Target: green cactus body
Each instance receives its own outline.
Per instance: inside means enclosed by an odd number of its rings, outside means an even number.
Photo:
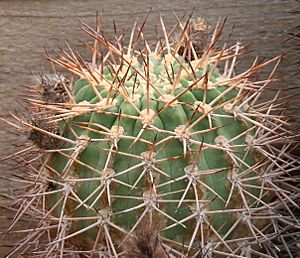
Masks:
[[[73,200],[67,200],[65,214],[69,213],[76,217],[96,217],[99,211],[106,210],[111,214],[111,221],[128,232],[138,225],[138,219],[148,213],[160,220],[167,229],[162,231],[161,236],[182,244],[192,236],[197,219],[201,219],[205,228],[206,241],[211,241],[209,224],[223,237],[235,222],[237,218],[230,213],[214,214],[213,211],[229,208],[240,209],[242,200],[230,191],[233,180],[254,164],[255,157],[247,149],[246,136],[251,137],[253,124],[235,116],[233,108],[242,103],[238,98],[238,89],[229,90],[229,85],[216,83],[220,76],[216,70],[210,77],[206,84],[203,79],[203,68],[197,68],[197,61],[193,62],[196,78],[188,75],[192,71],[182,57],[169,57],[172,61],[168,63],[161,57],[152,55],[153,60],[147,65],[137,62],[132,67],[125,63],[120,67],[114,67],[121,75],[114,75],[107,69],[103,77],[104,85],[100,84],[95,86],[101,96],[100,100],[87,80],[81,79],[74,84],[74,94],[77,105],[82,105],[81,115],[68,119],[64,131],[64,137],[79,141],[75,151],[69,151],[69,156],[76,154],[77,162],[73,162],[71,166],[69,158],[59,153],[54,154],[48,164],[66,180],[89,179],[85,182],[78,182],[72,187],[79,199],[84,201],[80,208],[76,208],[77,202]],[[180,66],[185,67],[186,73],[175,86],[171,84],[166,72],[173,68],[176,75]],[[244,197],[250,208],[256,205],[260,190],[250,189],[251,196]],[[92,219],[70,223],[76,230],[85,228],[96,221]],[[151,69],[147,79],[141,77],[138,73],[143,73],[149,65]],[[84,233],[93,240],[96,235],[96,228]],[[235,163],[229,156],[232,151],[237,159],[244,161]],[[196,209],[199,213],[195,218],[185,221]],[[250,172],[240,178],[254,177],[256,173]],[[261,182],[253,180],[249,183],[258,186]],[[57,207],[56,216],[61,213],[61,207]],[[74,127],[75,134],[67,127]],[[60,193],[55,199],[60,198],[64,193]],[[242,230],[235,229],[243,236]],[[109,103],[102,108],[103,103]],[[67,143],[65,148],[71,147]]]
[[[36,188],[37,194],[33,196],[32,203],[42,203],[41,224],[51,239],[45,252],[68,257],[69,253],[93,257],[167,257],[274,257],[269,248],[270,240],[281,231],[275,224],[282,225],[281,209],[295,204],[298,188],[290,184],[292,180],[284,180],[286,174],[290,177],[296,170],[298,162],[286,153],[290,143],[283,144],[282,150],[272,144],[285,139],[292,139],[290,132],[284,128],[281,115],[277,115],[277,95],[273,101],[257,104],[257,100],[270,81],[266,80],[251,83],[250,78],[263,67],[279,59],[279,57],[261,64],[254,63],[251,68],[236,76],[233,70],[240,48],[240,43],[229,49],[216,50],[216,42],[221,30],[217,27],[212,35],[212,40],[201,53],[189,36],[195,30],[202,33],[206,28],[201,19],[197,26],[189,20],[185,26],[177,24],[181,37],[171,43],[172,31],[168,35],[163,27],[165,42],[159,41],[154,51],[144,41],[145,47],[141,52],[134,49],[141,33],[133,40],[133,31],[128,49],[118,41],[114,44],[86,25],[83,29],[95,38],[92,63],[85,62],[70,49],[70,53],[49,60],[81,77],[70,87],[58,76],[51,78],[42,78],[39,87],[43,86],[42,100],[32,102],[34,115],[21,123],[33,131],[29,138],[44,154],[41,164],[33,173],[44,190]],[[217,68],[224,60],[225,64],[221,74]],[[107,54],[98,51],[99,45],[107,49]],[[38,119],[40,113],[47,114],[46,119]],[[292,225],[293,218],[289,218],[288,227]],[[62,96],[50,96],[58,92]],[[46,144],[49,138],[55,139]],[[51,223],[45,227],[44,222]]]

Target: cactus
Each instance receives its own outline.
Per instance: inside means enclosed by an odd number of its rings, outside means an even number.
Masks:
[[[13,232],[13,227],[20,218],[27,215],[33,217],[33,229],[28,230],[28,236],[9,254],[26,253],[43,257],[210,257],[278,257],[277,252],[286,251],[292,257],[293,253],[285,239],[293,236],[300,226],[292,210],[298,207],[299,189],[296,183],[299,162],[290,152],[294,145],[295,138],[285,118],[283,104],[287,101],[277,93],[272,100],[260,101],[261,96],[275,79],[274,72],[281,56],[260,63],[256,58],[251,67],[239,74],[235,72],[236,61],[245,48],[239,43],[227,48],[227,41],[222,48],[217,46],[225,22],[219,22],[211,33],[202,19],[193,20],[189,18],[185,24],[180,19],[168,33],[161,18],[162,36],[154,46],[146,41],[143,32],[144,22],[140,28],[135,24],[126,48],[121,35],[113,42],[104,37],[99,24],[94,29],[82,22],[82,29],[95,39],[93,45],[84,44],[92,53],[92,62],[87,62],[69,47],[56,57],[47,56],[48,60],[70,72],[79,79],[67,78],[60,74],[43,74],[37,77],[37,84],[29,89],[34,96],[27,98],[28,110],[18,116],[14,115],[16,122],[6,121],[29,139],[25,149],[9,156],[23,165],[22,179],[26,186],[26,194],[22,193],[14,204],[19,210],[9,230]],[[263,68],[272,64],[273,68],[267,79],[258,79],[258,75]]]

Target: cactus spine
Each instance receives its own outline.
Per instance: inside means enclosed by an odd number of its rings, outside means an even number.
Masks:
[[[163,37],[153,48],[148,44],[144,37],[142,28],[134,27],[127,47],[122,43],[122,36],[112,43],[100,33],[99,24],[95,30],[83,23],[83,29],[95,39],[94,46],[87,46],[92,52],[92,63],[86,62],[70,48],[56,58],[48,57],[51,62],[80,77],[74,84],[60,75],[42,75],[32,90],[39,96],[28,99],[30,103],[29,113],[16,118],[18,122],[14,126],[28,135],[31,145],[25,151],[12,156],[25,164],[24,180],[30,185],[27,193],[19,199],[20,212],[32,215],[36,220],[35,228],[18,248],[12,251],[11,255],[24,248],[37,255],[44,256],[113,257],[275,257],[278,248],[291,252],[281,232],[299,228],[299,223],[292,213],[294,207],[298,208],[299,189],[295,186],[293,177],[299,166],[297,159],[288,153],[294,136],[287,128],[281,105],[284,100],[277,93],[274,99],[264,102],[258,101],[273,79],[273,70],[267,79],[252,80],[265,66],[274,64],[274,70],[281,56],[262,63],[254,62],[250,68],[239,74],[234,71],[236,60],[243,48],[241,44],[217,49],[216,45],[221,34],[224,24],[218,24],[207,41],[204,48],[200,47],[194,35],[206,35],[207,27],[202,19],[195,21],[189,19],[184,25],[179,19],[171,31],[167,32],[161,18]],[[26,154],[38,152],[36,159]],[[218,71],[221,65],[223,72]]]

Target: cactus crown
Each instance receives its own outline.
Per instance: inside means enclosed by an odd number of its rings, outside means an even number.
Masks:
[[[256,59],[250,68],[239,74],[235,73],[236,60],[243,48],[240,43],[227,48],[226,44],[218,50],[217,43],[225,23],[218,23],[213,32],[208,34],[208,27],[202,19],[195,20],[189,19],[185,24],[178,18],[176,24],[168,33],[161,18],[163,36],[153,47],[148,44],[143,34],[143,27],[134,26],[128,46],[124,46],[121,36],[114,43],[103,37],[98,23],[95,30],[83,23],[83,29],[96,40],[92,46],[86,45],[92,52],[92,63],[85,61],[70,48],[56,58],[48,57],[51,62],[80,77],[74,84],[60,75],[42,75],[32,90],[38,94],[38,98],[30,98],[29,114],[16,118],[20,124],[13,124],[19,130],[26,131],[32,143],[26,150],[13,156],[26,164],[23,176],[30,185],[29,192],[19,200],[20,210],[35,217],[38,224],[29,236],[34,240],[36,231],[41,236],[49,234],[46,240],[41,237],[38,241],[44,248],[33,246],[26,240],[20,247],[29,246],[32,252],[40,255],[53,254],[67,257],[70,253],[92,257],[274,257],[273,239],[297,222],[289,206],[297,206],[296,200],[299,190],[287,176],[293,176],[299,165],[297,160],[287,152],[294,135],[286,128],[281,106],[283,99],[276,95],[273,100],[259,103],[259,98],[273,79],[274,69],[266,80],[251,81],[264,66],[274,63],[277,67],[280,56],[260,64]],[[279,239],[284,249],[288,247],[284,236]],[[39,152],[35,159],[23,153]],[[223,72],[218,71],[221,65]]]

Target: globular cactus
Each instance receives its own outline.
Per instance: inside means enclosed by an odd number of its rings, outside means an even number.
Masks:
[[[219,22],[210,34],[203,19],[189,20],[183,24],[180,19],[168,33],[161,18],[163,36],[153,45],[147,43],[143,31],[144,24],[140,27],[134,26],[127,47],[120,36],[113,43],[103,36],[99,24],[95,30],[83,23],[83,29],[95,39],[92,46],[86,45],[92,53],[92,62],[87,62],[70,48],[56,58],[46,56],[53,63],[80,77],[74,82],[58,74],[41,75],[36,86],[29,89],[38,96],[29,99],[28,113],[16,117],[17,123],[8,122],[24,134],[30,140],[25,149],[12,156],[24,165],[23,180],[28,186],[18,200],[19,211],[10,230],[22,215],[31,215],[34,219],[29,235],[9,255],[21,252],[43,257],[254,257],[281,257],[279,253],[286,252],[292,257],[295,252],[284,239],[296,236],[300,226],[292,210],[298,208],[299,189],[296,183],[299,162],[290,152],[296,139],[285,120],[283,104],[287,101],[277,94],[271,100],[259,101],[274,79],[274,71],[281,57],[276,57],[260,64],[256,58],[251,67],[239,74],[235,73],[236,61],[243,47],[240,42],[228,48],[227,43],[222,47],[217,46],[224,24]],[[261,68],[274,64],[269,78],[258,79]]]

